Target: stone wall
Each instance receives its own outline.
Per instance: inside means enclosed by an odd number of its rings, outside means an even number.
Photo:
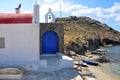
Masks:
[[[40,23],[40,50],[41,48],[40,53],[42,53],[42,37],[45,32],[49,31],[53,31],[57,33],[59,41],[59,50],[58,48],[59,52],[63,52],[64,50],[64,28],[62,23]]]

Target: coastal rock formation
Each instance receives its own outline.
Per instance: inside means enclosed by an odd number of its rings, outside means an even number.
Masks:
[[[120,43],[119,41],[115,41],[107,38],[105,38],[101,40],[101,44],[104,45],[102,46],[111,44],[114,45],[119,45]]]
[[[89,50],[97,50],[95,49],[99,48],[100,44],[101,46],[100,39],[96,38],[97,39],[91,39],[93,38],[87,40],[89,44],[88,47],[89,45]]]
[[[69,16],[71,17],[62,18],[58,18],[57,17],[56,22],[62,22],[64,25],[64,41],[65,49],[68,49],[73,51],[78,54],[82,54],[85,55],[85,51],[90,50],[94,50],[98,48],[100,47],[98,46],[114,45],[120,45],[120,32],[117,31],[113,29],[106,24],[102,23],[99,21],[93,19],[89,17],[82,17],[84,16],[79,17],[73,16]]]
[[[69,43],[66,48],[69,50],[71,50],[78,54],[84,55],[84,53],[86,49],[86,47],[81,43],[77,44],[79,43],[71,42],[73,43]]]

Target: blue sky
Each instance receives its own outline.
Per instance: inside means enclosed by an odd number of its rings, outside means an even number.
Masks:
[[[60,2],[61,4],[62,17],[67,17],[72,15],[77,16],[87,16],[100,21],[107,24],[114,29],[119,31],[120,33],[120,0],[39,0],[40,8],[40,21],[43,22],[44,22],[44,16],[47,12],[48,10],[48,8],[52,8],[53,11],[56,17],[59,17],[60,7]],[[35,4],[36,0],[9,0],[11,1],[6,0],[2,0],[0,3],[0,13],[14,13],[14,11],[15,13],[14,8],[16,8],[20,2],[22,4],[21,11],[23,13],[32,13],[33,11],[33,5]]]

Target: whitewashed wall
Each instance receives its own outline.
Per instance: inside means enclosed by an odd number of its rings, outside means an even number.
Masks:
[[[36,24],[0,24],[0,37],[4,37],[5,39],[5,48],[1,48],[0,51],[0,63],[30,63],[34,62],[37,63],[39,59],[39,24],[34,25]]]

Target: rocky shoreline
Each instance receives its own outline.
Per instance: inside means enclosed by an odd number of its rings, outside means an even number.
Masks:
[[[85,55],[76,54],[74,51],[70,51],[70,56],[73,58],[74,62],[74,66],[73,66],[78,73],[80,74],[83,79],[84,80],[102,80],[106,79],[113,80],[118,80],[114,78],[115,77],[108,74],[103,71],[102,70],[100,67],[100,66],[95,66],[93,70],[93,67],[90,67],[94,65],[88,65],[83,63],[82,61],[83,59],[91,61],[99,62],[101,66],[102,62],[103,63],[106,63],[111,61],[112,60],[103,55],[107,54],[107,51],[102,49],[97,49],[94,51],[87,51],[86,50]],[[98,76],[101,76],[101,74],[104,74],[105,78],[104,76],[104,79],[102,79]],[[100,73],[99,74],[95,74],[99,69]]]
[[[78,55],[81,55],[86,58],[88,59],[92,59],[96,57],[96,58],[98,58],[93,60],[97,61],[101,63],[108,62],[111,60],[109,59],[105,56],[103,55],[107,52],[99,50],[100,47],[102,46],[106,47],[107,46],[113,46],[120,45],[120,32],[117,31],[113,29],[106,24],[99,21],[91,18],[89,17],[82,16],[78,17],[74,16],[70,16],[68,17],[60,18],[56,18],[56,22],[60,22],[64,24],[64,48],[65,54],[71,57],[75,55],[72,54],[74,53]]]
[[[107,39],[103,38],[105,39],[100,40],[102,39],[95,39],[81,40],[83,41],[79,40],[79,39],[73,42],[68,43],[70,44],[65,45],[65,52],[64,53],[69,56],[71,57],[77,55],[75,54],[81,55],[85,58],[89,60],[97,61],[101,63],[108,62],[111,60],[104,55],[108,52],[106,50],[100,49],[98,49],[102,46],[103,47],[108,47],[113,46],[120,45],[120,42],[118,41],[111,40],[106,38]]]
[[[103,49],[100,49],[101,46],[105,47],[112,46],[119,45],[119,42],[116,42],[112,41],[108,44],[109,43],[104,43],[107,41],[103,41],[101,44],[98,39],[96,40],[94,40],[94,43],[92,40],[84,41],[80,41],[72,42],[65,46],[65,51],[64,53],[69,56],[73,58],[74,62],[74,67],[78,73],[82,76],[84,80],[90,80],[86,78],[89,78],[87,77],[93,78],[93,80],[95,79],[96,80],[95,77],[96,77],[91,71],[90,69],[89,71],[89,66],[87,66],[83,65],[82,59],[88,60],[91,61],[99,62],[100,64],[105,63],[107,63],[111,61],[111,59],[104,55],[107,54],[107,51]],[[108,76],[107,73],[106,75]],[[115,44],[116,43],[118,44]]]

